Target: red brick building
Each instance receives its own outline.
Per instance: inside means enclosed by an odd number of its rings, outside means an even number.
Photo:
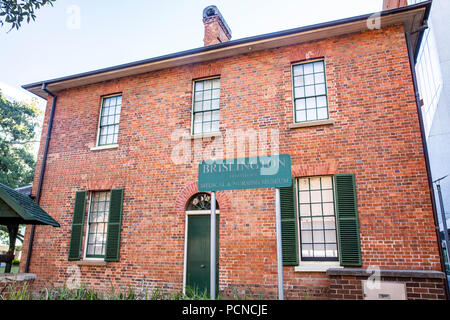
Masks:
[[[182,291],[186,286],[205,286],[209,270],[201,260],[202,250],[208,247],[209,197],[197,190],[198,162],[209,157],[210,148],[248,138],[244,155],[291,154],[294,187],[284,190],[283,223],[284,284],[286,297],[292,299],[342,299],[363,298],[364,282],[376,268],[378,278],[399,290],[409,299],[445,299],[444,276],[436,231],[409,52],[413,55],[421,40],[421,32],[416,32],[427,19],[429,2],[419,5],[232,41],[230,29],[214,5],[203,12],[205,47],[77,75],[26,85],[26,89],[48,100],[33,189],[42,207],[60,223],[60,228],[38,226],[31,238],[29,229],[24,244],[32,242],[28,271],[37,274],[36,289],[49,284],[62,285],[73,277],[74,266],[78,266],[80,281],[105,292],[112,286]],[[217,200],[219,212],[218,271],[219,289],[225,296],[234,294],[277,298],[277,276],[274,193],[272,189],[218,191]],[[236,158],[235,149],[227,149],[225,158]],[[25,244],[23,256],[30,250]],[[258,140],[250,140],[256,132]]]

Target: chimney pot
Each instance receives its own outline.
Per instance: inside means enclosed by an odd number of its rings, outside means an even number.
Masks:
[[[203,11],[203,21],[205,29],[204,38],[204,45],[207,46],[224,42],[231,40],[231,30],[227,24],[225,20],[216,6],[212,5],[207,7]]]

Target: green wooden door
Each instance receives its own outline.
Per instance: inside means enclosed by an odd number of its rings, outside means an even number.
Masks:
[[[210,293],[210,215],[190,215],[188,218],[187,253],[186,278],[186,290],[187,294],[191,290],[195,290],[201,294],[205,292]],[[216,287],[218,287],[218,265],[219,241],[218,237],[219,223],[219,216],[216,216],[217,227],[216,258]]]

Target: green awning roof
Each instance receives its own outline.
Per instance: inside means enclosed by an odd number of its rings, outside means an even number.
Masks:
[[[57,222],[35,202],[30,197],[19,192],[5,185],[0,183],[0,224],[25,224],[46,225],[50,225],[56,227],[60,227],[59,223]]]

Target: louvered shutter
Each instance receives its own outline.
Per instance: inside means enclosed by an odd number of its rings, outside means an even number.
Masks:
[[[352,174],[337,174],[335,178],[336,206],[337,227],[338,235],[340,262],[342,266],[361,266],[361,255],[359,231],[359,225],[357,208],[355,176]]]
[[[105,261],[119,261],[120,241],[120,236],[122,215],[123,193],[123,189],[114,189],[111,190],[109,215],[108,224],[106,244],[105,257]]]
[[[297,226],[296,206],[295,187],[295,180],[294,180],[291,187],[280,188],[281,216],[282,240],[282,246],[283,266],[298,266],[298,249]]]
[[[75,197],[75,203],[72,223],[71,240],[70,238],[69,255],[68,260],[80,260],[81,251],[83,234],[84,219],[86,206],[86,199],[87,191],[77,191]]]

